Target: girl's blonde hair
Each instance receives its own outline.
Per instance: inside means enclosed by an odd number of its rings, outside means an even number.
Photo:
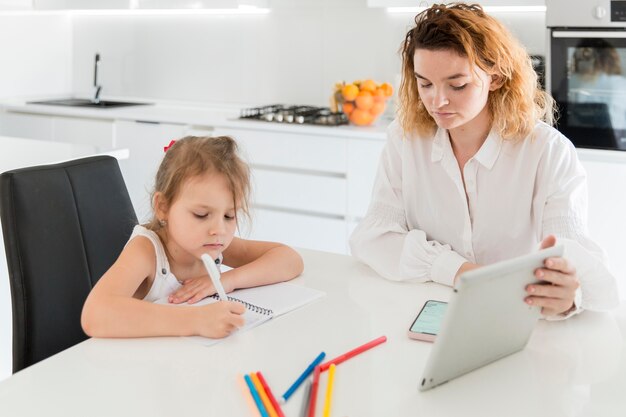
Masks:
[[[162,226],[156,216],[156,207],[154,207],[154,195],[158,192],[162,194],[160,202],[170,207],[187,179],[210,172],[221,174],[226,177],[233,195],[233,203],[238,213],[242,212],[249,218],[250,174],[249,166],[238,156],[238,147],[234,139],[228,136],[210,137],[202,137],[188,136],[177,141],[167,150],[158,170],[155,181],[155,186],[151,196],[153,207],[153,218],[144,226],[151,230],[158,231]]]
[[[523,47],[502,24],[485,13],[479,4],[452,3],[448,5],[436,4],[415,16],[415,25],[406,35],[401,47],[403,73],[399,96],[400,100],[399,119],[403,130],[408,133],[416,133],[422,136],[433,134],[437,127],[420,98],[414,70],[414,54],[417,49],[435,50],[451,50],[469,59],[471,71],[476,65],[489,75],[494,75],[501,86],[489,94],[487,103],[495,128],[504,139],[517,139],[527,137],[537,121],[542,120],[551,125],[554,123],[554,99],[539,87],[537,75],[533,69],[529,55]]]

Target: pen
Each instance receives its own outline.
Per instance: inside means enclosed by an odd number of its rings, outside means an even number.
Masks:
[[[279,417],[285,417],[283,412],[274,396],[269,387],[269,386],[260,371],[258,371],[257,374],[258,378],[270,401],[272,405],[278,416]]]
[[[302,406],[300,416],[303,417],[307,417],[308,415],[308,410],[310,402],[311,383],[311,379],[308,379],[305,386],[304,391]]]
[[[316,366],[323,360],[325,356],[325,352],[321,352],[305,370],[289,388],[282,396],[281,402],[286,402],[289,398],[296,390],[301,384],[307,376],[309,376]]]
[[[258,392],[262,402],[270,417],[278,417],[277,413],[274,409],[263,386],[258,377],[258,374],[253,372],[250,375],[254,385]]]
[[[249,389],[246,384],[244,377],[240,374],[238,374],[236,379],[238,384],[245,399],[251,414],[254,417],[260,417],[260,414]]]
[[[214,260],[207,254],[202,254],[201,258],[215,288],[219,296],[220,300],[224,301],[228,300],[226,293],[221,283],[220,278],[220,273],[216,265]]]
[[[309,404],[308,417],[314,417],[315,413],[317,394],[318,387],[321,370],[319,365],[314,367],[313,377],[313,381],[311,387],[309,398]]]
[[[257,391],[249,375],[244,375],[244,378],[247,385],[259,411],[262,417],[270,417],[265,409]]]
[[[336,364],[331,364],[329,368],[329,374],[327,384],[327,388],[324,407],[323,412],[323,417],[330,417],[330,412],[332,397],[334,378],[336,368]]]
[[[329,368],[332,363],[337,365],[357,355],[378,345],[385,342],[387,340],[386,336],[382,336],[378,338],[371,341],[348,352],[335,358],[320,365],[321,371],[325,371]]]

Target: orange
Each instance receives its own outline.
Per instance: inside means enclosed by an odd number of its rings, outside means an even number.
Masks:
[[[384,90],[380,87],[379,87],[374,91],[373,95],[375,103],[376,102],[384,102],[387,98],[387,97]]]
[[[380,88],[384,91],[386,96],[389,97],[393,94],[393,88],[390,84],[385,82],[381,84]]]
[[[374,120],[374,117],[369,111],[357,108],[350,114],[349,120],[353,123],[357,125],[363,126],[371,124]]]
[[[373,80],[369,79],[364,81],[363,81],[360,86],[360,89],[366,91],[374,92],[376,89],[376,84]]]
[[[365,110],[367,110],[372,107],[374,103],[374,99],[370,91],[361,91],[356,98],[356,104],[357,108]]]
[[[373,106],[369,109],[369,111],[372,115],[377,116],[384,112],[385,108],[385,103],[383,102],[375,102]]]
[[[352,102],[344,102],[342,106],[342,108],[343,112],[347,115],[350,115],[354,109],[355,107],[354,103]]]
[[[346,84],[341,90],[344,100],[349,101],[354,101],[357,96],[359,92],[359,88],[356,85],[352,84]]]

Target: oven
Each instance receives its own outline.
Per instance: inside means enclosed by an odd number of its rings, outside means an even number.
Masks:
[[[576,3],[569,0],[551,0],[547,2],[546,19],[548,42],[546,88],[556,100],[559,116],[556,127],[578,147],[626,151],[626,0],[595,0]]]

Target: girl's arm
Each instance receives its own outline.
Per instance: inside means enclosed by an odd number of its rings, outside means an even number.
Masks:
[[[239,288],[246,288],[290,280],[303,273],[304,266],[301,256],[293,249],[283,244],[271,242],[248,240],[235,237],[227,249],[223,252],[224,264],[234,268],[222,274],[222,280],[227,291],[232,291]]]
[[[235,237],[229,246],[223,253],[223,263],[233,269],[223,273],[221,280],[226,292],[231,292],[239,288],[246,288],[290,280],[301,274],[303,270],[303,261],[299,254],[288,246],[279,243],[241,239]],[[186,302],[192,304],[216,292],[207,274],[184,281],[183,287],[172,293],[169,297],[169,302],[177,304]]]
[[[88,296],[82,311],[81,324],[86,334],[95,337],[135,337],[201,335],[209,337],[223,337],[242,325],[245,308],[239,303],[221,302],[199,307],[177,307],[150,303],[133,297],[139,287],[149,276],[153,276],[156,260],[152,244],[144,237],[136,237],[129,242],[115,263],[101,278]]]

